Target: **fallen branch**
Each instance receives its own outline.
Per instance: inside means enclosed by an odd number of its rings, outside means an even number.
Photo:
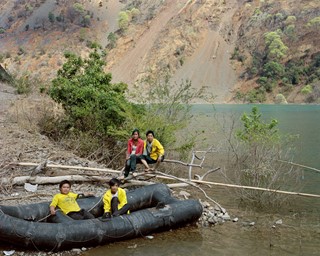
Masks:
[[[199,179],[197,180],[202,180],[208,175],[213,172],[220,170],[220,167],[217,167],[217,168],[209,170],[204,174],[201,176],[197,174],[193,175]]]
[[[180,164],[186,166],[190,166],[197,167],[201,168],[202,166],[198,164],[193,164],[187,163],[177,160],[164,159],[163,162],[171,163],[175,163]]]
[[[280,190],[274,189],[270,189],[258,187],[246,186],[231,184],[221,183],[206,181],[197,180],[193,179],[189,180],[177,178],[178,180],[179,180],[188,184],[188,182],[213,185],[227,187],[239,188],[264,191],[275,193],[278,193],[291,195],[295,195],[307,197],[311,197],[320,198],[320,195],[312,194],[297,192],[293,192]],[[162,175],[156,175],[157,178],[164,179],[175,180],[176,178],[170,177],[164,173],[156,172]],[[155,175],[150,174],[146,174],[146,176],[153,176]]]
[[[166,174],[158,171],[155,172],[158,173],[162,175],[162,176],[166,176],[172,178],[186,183],[192,186],[197,188],[202,191],[206,198],[213,202],[214,203],[220,208],[221,212],[225,212],[225,209],[218,203],[207,195],[205,191],[203,189],[196,185],[192,182],[188,181],[184,179],[179,178],[175,176]]]
[[[288,161],[280,160],[275,160],[277,161],[289,164],[296,166],[297,166],[308,169],[318,172],[320,172],[320,170],[313,167],[311,167],[303,165]]]
[[[69,169],[87,170],[95,171],[111,173],[119,173],[122,171],[119,171],[107,168],[95,168],[91,167],[75,166],[62,165],[52,164],[47,164],[46,167],[48,168],[52,168]],[[26,162],[21,162],[19,163],[12,163],[9,165],[27,166],[31,166],[35,167],[39,166],[39,164]]]
[[[97,181],[110,182],[108,181],[112,178],[108,177],[94,176],[87,177],[89,176],[75,175],[68,175],[64,176],[48,177],[43,177],[35,176],[37,177],[29,176],[22,176],[11,178],[1,178],[0,180],[0,184],[3,185],[24,185],[25,183],[38,184],[55,184],[59,183],[63,180],[76,181]]]

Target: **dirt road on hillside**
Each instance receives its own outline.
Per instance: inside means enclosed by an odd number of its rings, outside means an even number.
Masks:
[[[232,18],[239,5],[238,0],[228,0],[223,7],[225,11],[221,13],[221,18],[219,26],[212,28],[208,21],[207,29],[203,30],[201,35],[202,41],[191,56],[186,58],[182,66],[172,77],[172,83],[179,83],[183,80],[190,79],[194,87],[199,88],[206,85],[208,92],[217,96],[215,102],[218,103],[224,103],[231,94],[230,92],[234,87],[237,81],[237,76],[231,65],[230,58],[234,48],[233,39],[236,35],[237,31],[232,30],[231,26],[232,22]],[[113,81],[118,82],[122,81],[132,86],[134,82],[138,80],[140,74],[144,74],[148,69],[147,63],[149,55],[155,42],[169,21],[185,9],[189,9],[196,2],[182,1],[167,1],[166,5],[163,9],[151,23],[149,28],[135,43],[135,47],[127,52],[110,70],[113,75]],[[212,8],[223,8],[219,4]]]
[[[116,65],[112,67],[111,72],[113,76],[113,82],[119,82],[121,81],[130,84],[136,79],[140,72],[142,72],[145,70],[146,66],[145,60],[147,55],[151,49],[157,37],[160,32],[166,25],[170,19],[178,13],[181,8],[181,4],[186,1],[170,0],[172,1],[167,1],[166,5],[163,9],[151,23],[149,28],[135,43],[135,47],[122,58]]]
[[[215,30],[210,29],[208,23],[208,30],[203,35],[203,41],[190,58],[187,58],[183,66],[176,72],[172,78],[172,82],[180,83],[183,80],[189,79],[194,87],[199,88],[203,86],[207,87],[209,92],[216,96],[215,103],[224,103],[230,94],[230,90],[235,86],[237,79],[236,74],[231,65],[230,58],[234,48],[232,36],[236,36],[236,32],[233,33],[227,42],[225,33],[230,29],[228,27],[237,8],[238,2],[235,0],[227,1],[227,11],[222,15],[220,26]]]

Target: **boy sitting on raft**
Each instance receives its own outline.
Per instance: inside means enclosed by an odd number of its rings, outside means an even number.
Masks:
[[[102,220],[107,220],[111,218],[111,217],[115,217],[119,216],[123,214],[129,213],[130,207],[130,206],[127,202],[127,198],[125,190],[119,187],[120,186],[120,182],[121,181],[116,178],[112,178],[109,182],[110,189],[107,190],[103,197],[104,209],[104,213],[102,217]]]
[[[55,195],[50,205],[50,211],[51,215],[55,215],[56,213],[56,207],[59,207],[63,213],[67,215],[73,219],[76,220],[90,219],[95,218],[91,213],[85,210],[80,208],[76,200],[77,199],[83,197],[93,196],[94,195],[90,193],[78,194],[70,192],[71,187],[71,183],[67,180],[62,180],[59,185],[60,193]]]

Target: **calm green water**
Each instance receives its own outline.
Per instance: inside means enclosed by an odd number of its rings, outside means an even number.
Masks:
[[[195,116],[206,114],[206,118],[204,122],[205,128],[206,130],[211,127],[216,127],[215,123],[218,121],[222,123],[224,118],[226,123],[230,122],[230,118],[238,121],[244,113],[250,113],[253,106],[257,106],[262,114],[262,118],[268,123],[272,119],[278,120],[278,129],[283,134],[299,135],[295,143],[296,149],[295,154],[292,159],[293,162],[315,168],[320,170],[320,105],[266,105],[262,104],[256,105],[246,104],[248,105],[215,105],[213,111],[213,107],[209,105],[194,105],[193,112]],[[318,173],[307,169],[304,173],[304,185],[303,192],[320,194],[320,173]]]
[[[141,238],[111,244],[88,251],[85,255],[111,255],[115,256],[130,255],[195,255],[210,256],[214,254],[223,255],[320,255],[320,198],[305,198],[293,196],[287,198],[294,204],[273,214],[257,212],[237,207],[238,203],[233,199],[233,190],[217,187],[205,188],[209,196],[215,199],[226,208],[232,218],[239,217],[239,222],[229,222],[213,227],[188,227],[159,234],[155,234],[152,240]],[[296,143],[297,149],[293,161],[297,163],[320,169],[320,106],[310,105],[257,105],[265,121],[275,118],[279,121],[279,128],[282,133],[300,134]],[[238,120],[244,112],[250,113],[253,105],[215,105],[215,111],[209,105],[194,105],[193,110],[194,118],[190,122],[192,129],[185,132],[192,132],[196,129],[206,135],[206,144],[211,145],[220,141],[218,127],[227,127],[231,117]],[[306,169],[301,177],[304,186],[303,191],[309,193],[320,194],[320,174]],[[280,225],[275,225],[275,221],[281,219],[284,223]],[[255,226],[247,226],[247,222],[255,222]]]

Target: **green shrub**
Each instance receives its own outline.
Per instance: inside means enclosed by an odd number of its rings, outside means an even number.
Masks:
[[[310,20],[307,24],[308,27],[319,27],[320,25],[320,16],[316,17]]]
[[[284,30],[284,33],[291,39],[295,39],[295,25],[293,24],[289,24],[291,25],[286,26]]]
[[[118,39],[116,34],[112,32],[110,32],[107,37],[108,41],[108,47],[111,49],[115,48],[117,43],[117,39]]]
[[[49,21],[52,23],[54,23],[55,19],[55,15],[51,12],[49,12],[48,17]]]
[[[118,18],[118,25],[120,29],[120,30],[124,32],[128,28],[129,24],[129,17],[127,13],[123,11],[121,11],[120,13],[119,11]]]
[[[301,93],[304,94],[308,94],[312,93],[313,89],[312,91],[312,86],[311,85],[307,85],[305,86],[301,89]]]
[[[283,65],[275,61],[270,61],[266,63],[263,68],[263,75],[269,78],[274,79],[280,78],[285,73],[285,69]]]
[[[272,31],[274,32],[269,32],[264,34],[265,41],[267,48],[267,55],[268,59],[277,60],[279,60],[286,56],[286,53],[288,49],[288,47],[282,42],[281,37],[279,33],[281,33],[278,31]]]
[[[288,16],[285,21],[285,23],[286,25],[293,24],[295,23],[297,19],[296,18],[295,16]]]
[[[104,72],[103,68],[106,63],[102,60],[103,52],[101,54],[98,48],[94,48],[94,51],[90,53],[88,59],[84,59],[72,53],[65,53],[66,62],[58,72],[58,76],[52,82],[52,86],[49,91],[49,94],[56,102],[61,103],[66,113],[67,122],[75,129],[82,132],[87,132],[91,134],[99,134],[102,136],[108,136],[115,137],[127,136],[126,131],[127,118],[131,111],[138,110],[135,106],[127,101],[125,97],[125,92],[128,86],[122,83],[114,84],[111,83],[111,74]],[[140,114],[137,111],[137,116]]]
[[[261,103],[265,102],[266,98],[266,92],[264,88],[263,87],[259,87],[261,88],[250,90],[246,96],[246,100],[250,103]]]
[[[279,122],[273,118],[270,122],[266,122],[262,119],[262,115],[257,107],[253,107],[250,114],[244,113],[241,118],[242,124],[240,129],[235,132],[235,142],[236,148],[233,144],[233,152],[235,156],[234,166],[235,176],[234,174],[235,183],[248,186],[277,189],[281,189],[288,185],[291,187],[297,184],[297,178],[299,173],[289,167],[283,165],[278,161],[290,154],[294,137],[281,135],[277,127]],[[239,198],[245,204],[261,208],[277,207],[286,202],[286,197],[262,191],[244,189],[237,191]]]

